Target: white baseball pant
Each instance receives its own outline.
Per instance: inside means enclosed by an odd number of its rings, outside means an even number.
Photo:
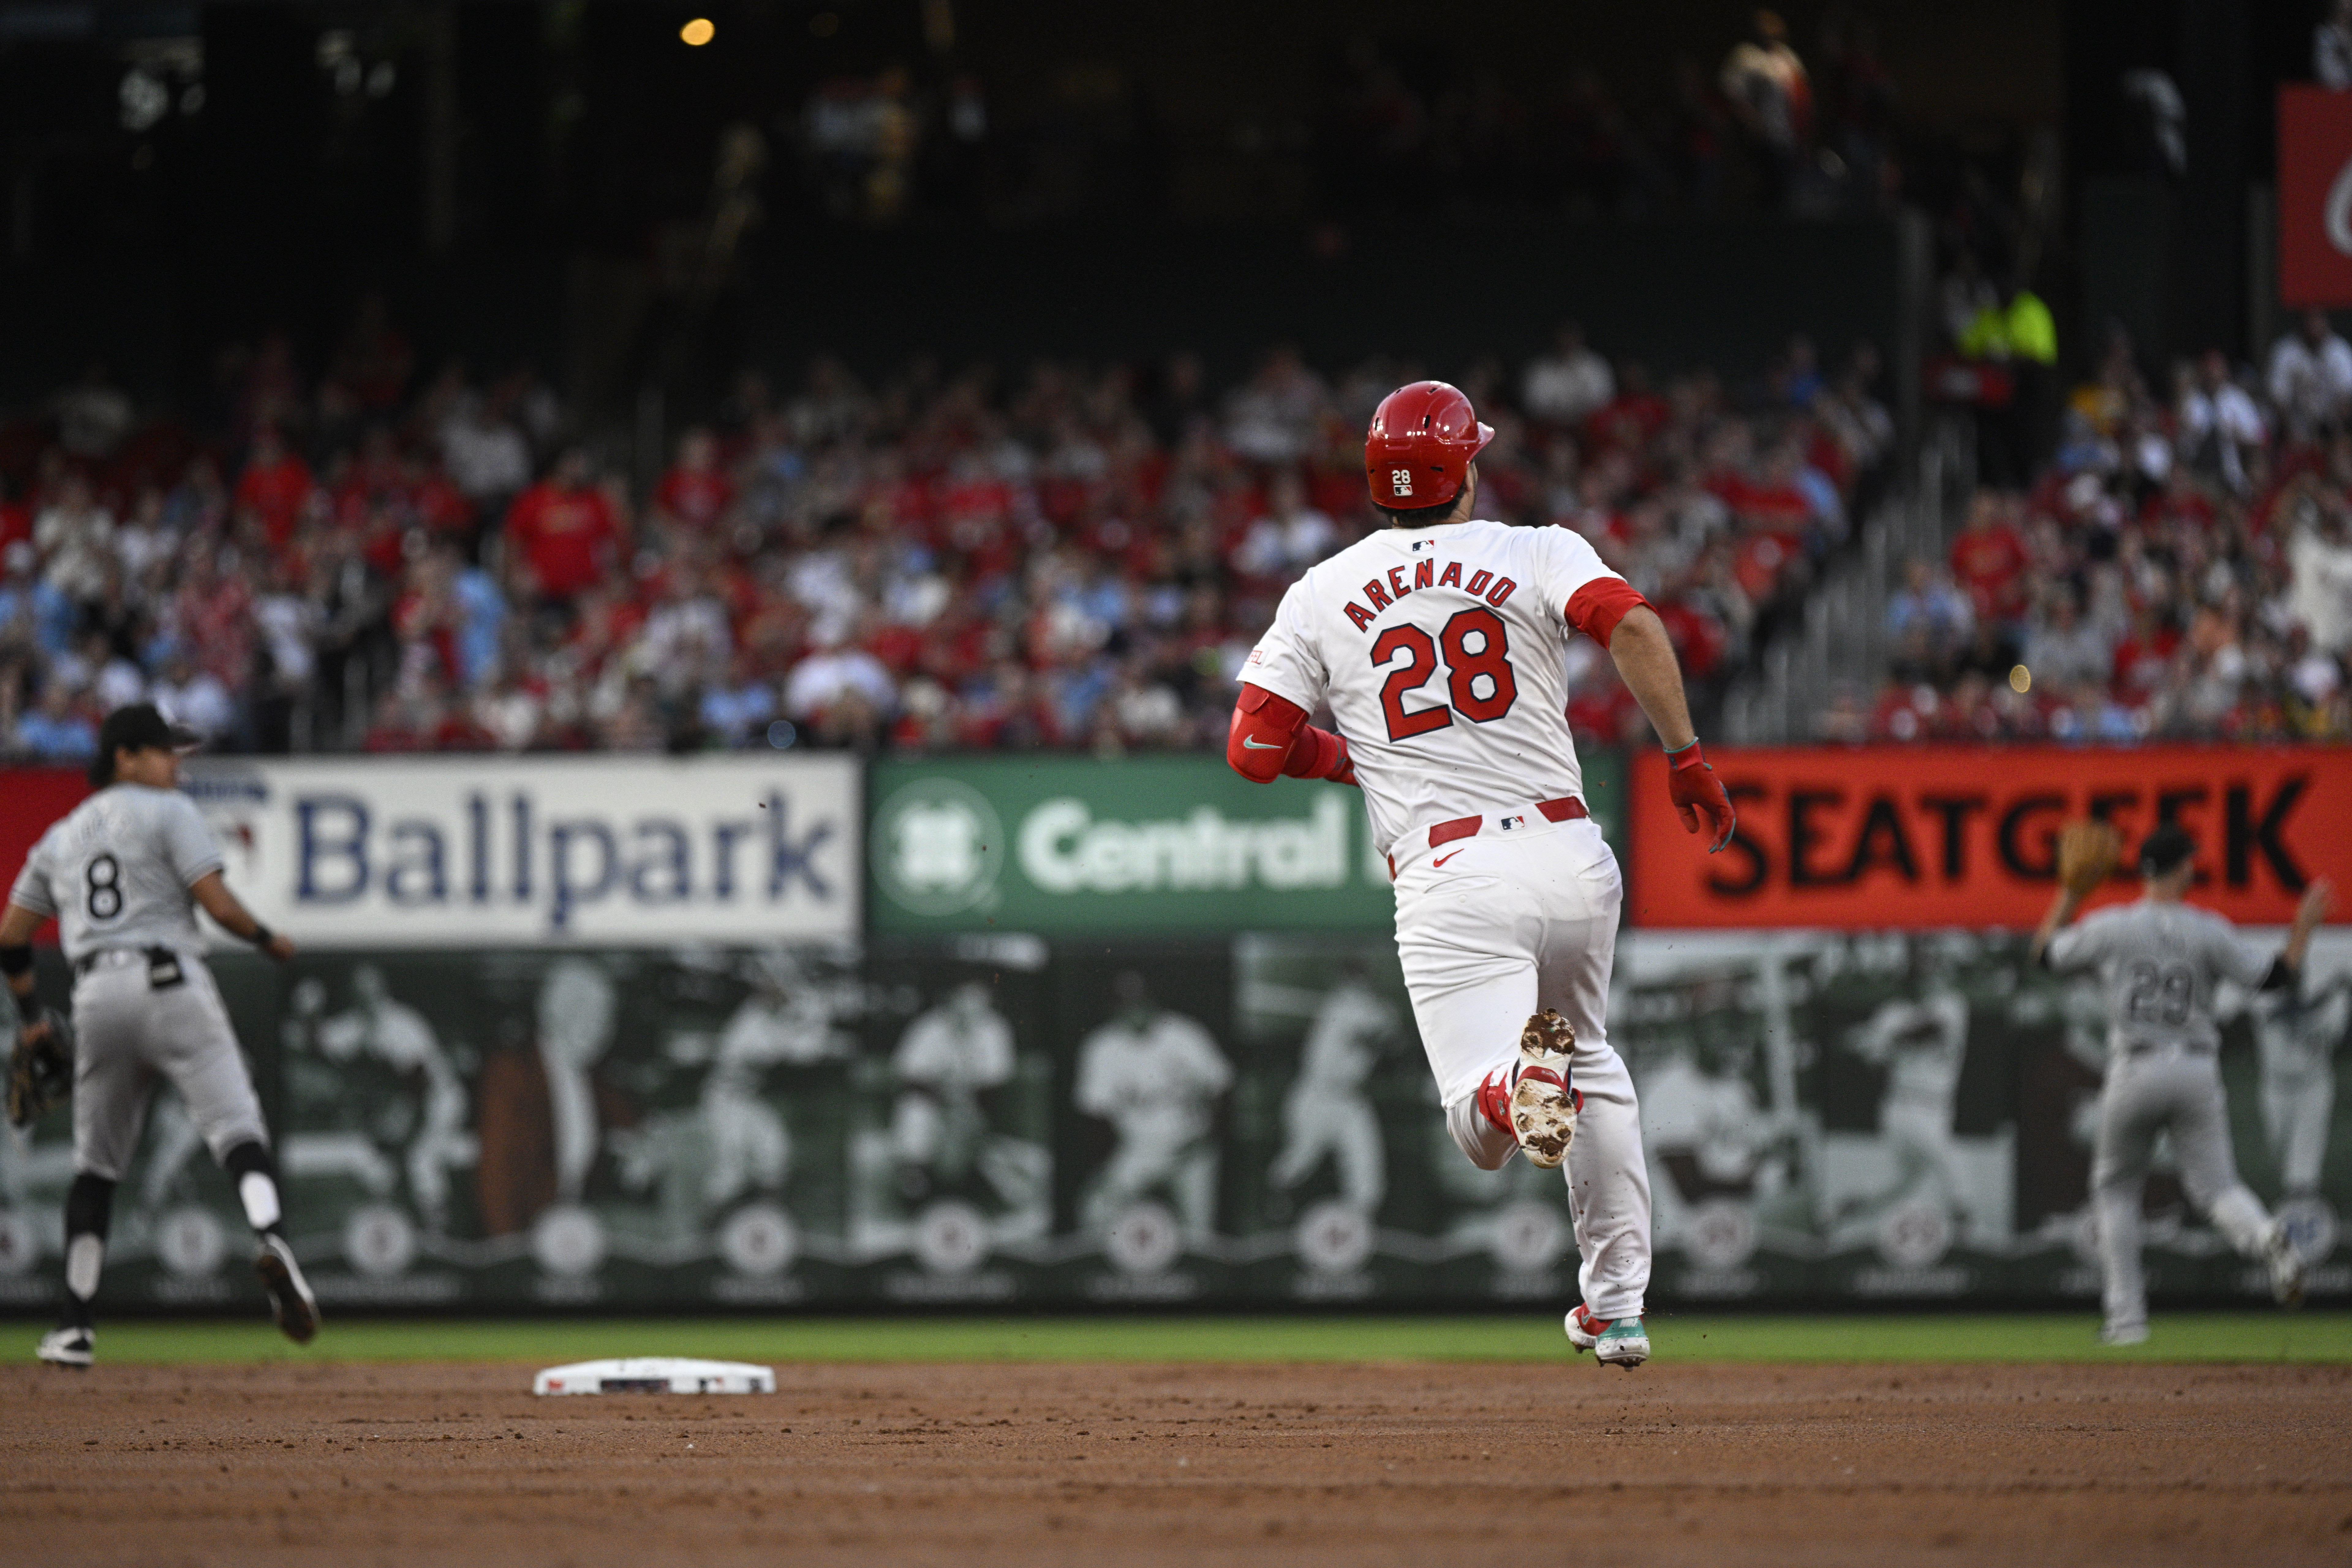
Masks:
[[[1517,1148],[1516,1140],[1486,1121],[1475,1103],[1475,1091],[1490,1074],[1514,1069],[1528,1018],[1544,1008],[1556,1009],[1572,1026],[1576,1042],[1570,1071],[1582,1107],[1566,1167],[1582,1298],[1592,1315],[1610,1320],[1641,1315],[1652,1262],[1651,1200],[1632,1075],[1607,1040],[1605,1015],[1623,888],[1617,862],[1601,832],[1588,818],[1552,824],[1532,811],[1487,817],[1477,835],[1430,848],[1424,829],[1407,832],[1395,846],[1398,949],[1419,1030],[1456,1145],[1480,1168],[1498,1169]]]

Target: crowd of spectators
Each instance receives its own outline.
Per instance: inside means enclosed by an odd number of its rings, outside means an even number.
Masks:
[[[1896,651],[1891,677],[1874,696],[1843,685],[1817,726],[1822,739],[2039,738],[2119,742],[2167,737],[2251,740],[2352,739],[2352,349],[2315,312],[2274,345],[2260,374],[2216,351],[2174,365],[2166,397],[2146,384],[2126,339],[2114,338],[2097,376],[2068,399],[2058,451],[2024,491],[1979,491],[1946,560],[1913,559],[1889,604],[1887,631]]]
[[[710,749],[717,747],[1223,748],[1236,674],[1289,580],[1376,523],[1362,477],[1362,435],[1374,403],[1419,368],[1370,361],[1328,379],[1285,348],[1221,391],[1190,356],[1142,367],[1037,363],[1014,375],[919,363],[870,383],[824,359],[786,396],[747,376],[711,423],[680,433],[668,465],[640,492],[572,434],[552,395],[528,372],[485,386],[454,367],[417,387],[401,336],[370,306],[315,379],[278,339],[236,358],[221,429],[199,436],[136,413],[100,370],[35,419],[0,430],[0,737],[13,757],[69,763],[88,754],[104,710],[145,695],[231,750]],[[1734,393],[1705,371],[1654,384],[1638,364],[1610,365],[1570,327],[1528,365],[1474,364],[1458,377],[1498,434],[1480,463],[1483,516],[1577,528],[1661,610],[1703,705],[1799,594],[1879,481],[1893,434],[1866,346],[1830,374],[1799,339],[1768,377]],[[1605,656],[1569,644],[1578,730],[1612,740],[1642,721]]]

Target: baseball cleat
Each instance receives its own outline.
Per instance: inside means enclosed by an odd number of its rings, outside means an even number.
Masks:
[[[2268,1268],[2272,1292],[2275,1301],[2283,1306],[2294,1307],[2302,1305],[2305,1290],[2305,1265],[2300,1254],[2289,1238],[2284,1223],[2273,1221],[2264,1243],[2263,1260]]]
[[[1637,1316],[1611,1321],[1597,1318],[1581,1302],[1568,1314],[1565,1322],[1567,1336],[1579,1354],[1591,1350],[1601,1364],[1617,1364],[1630,1371],[1650,1358],[1651,1350],[1643,1319]]]
[[[2098,1335],[2099,1343],[2105,1346],[2125,1346],[2140,1344],[2147,1342],[2149,1336],[2148,1326],[2144,1322],[2131,1323],[2107,1323],[2103,1325]]]
[[[1574,1135],[1578,1111],[1577,1099],[1570,1081],[1570,1061],[1574,1043],[1573,1029],[1555,1009],[1548,1009],[1529,1018],[1521,1038],[1519,1068],[1511,1090],[1508,1111],[1513,1132],[1528,1162],[1540,1168],[1556,1169],[1565,1161]]]
[[[277,1234],[264,1234],[254,1268],[268,1293],[278,1328],[296,1343],[307,1343],[315,1336],[320,1320],[316,1301],[299,1267],[289,1246]]]
[[[38,1360],[50,1364],[78,1370],[87,1370],[92,1365],[94,1358],[94,1333],[87,1328],[61,1327],[47,1333],[38,1343],[37,1354]]]
[[[1617,1319],[1603,1327],[1596,1341],[1594,1354],[1597,1361],[1603,1365],[1615,1364],[1629,1371],[1642,1364],[1650,1357],[1651,1348],[1643,1320],[1638,1317]]]

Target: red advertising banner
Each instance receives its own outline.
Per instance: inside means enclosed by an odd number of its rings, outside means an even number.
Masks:
[[[69,811],[89,792],[80,771],[58,768],[0,768],[0,899],[12,884],[30,849],[50,824]],[[54,924],[45,925],[41,940],[55,941]]]
[[[2129,866],[2141,837],[2162,819],[2177,820],[2199,839],[2197,902],[2242,923],[2284,924],[2307,881],[2326,874],[2352,898],[2352,748],[2157,746],[2128,749],[1945,747],[1727,750],[1711,757],[1740,813],[1734,842],[1712,857],[1685,831],[1665,795],[1664,758],[1653,748],[1636,756],[1630,788],[1633,919],[1654,927],[2029,928],[2039,922],[2055,889],[2054,837],[2064,821],[2093,814],[2110,820],[2124,832],[2126,865],[2102,903],[2135,894]]]
[[[2352,96],[2308,84],[2282,86],[2278,99],[2278,225],[2279,289],[2282,304],[2294,308],[2352,306]]]

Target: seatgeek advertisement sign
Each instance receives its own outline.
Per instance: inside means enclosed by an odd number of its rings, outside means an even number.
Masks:
[[[736,945],[854,938],[861,929],[861,788],[856,762],[835,757],[629,758],[203,759],[184,769],[184,783],[221,838],[229,883],[262,920],[308,946],[391,948],[613,946],[715,941]]]
[[[2032,929],[2057,889],[2057,834],[2067,821],[2095,816],[2121,831],[2126,857],[2093,906],[2138,895],[2134,857],[2144,836],[2163,822],[2177,822],[2197,839],[2195,903],[2244,925],[2285,925],[2305,888],[2320,876],[2352,887],[2352,748],[2336,746],[2230,747],[2160,744],[2125,748],[1953,746],[1722,749],[1709,758],[1738,810],[1737,835],[1718,855],[1697,853],[1666,802],[1664,758],[1653,748],[1633,764],[1633,923],[1657,928]]]

